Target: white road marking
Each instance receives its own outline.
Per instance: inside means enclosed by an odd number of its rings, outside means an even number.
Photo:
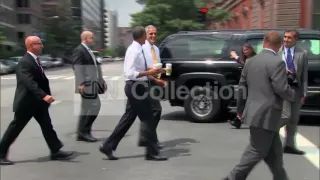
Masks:
[[[56,105],[62,102],[63,101],[55,101],[50,104],[52,105]]]
[[[297,133],[296,138],[296,143],[298,148],[306,152],[307,153],[303,156],[307,159],[318,169],[319,169],[319,148],[309,140],[303,136],[301,134]],[[284,128],[281,128],[280,131],[280,135],[284,137],[285,137],[286,133]]]
[[[75,76],[62,76],[48,75],[47,78],[51,80],[63,79],[66,80],[71,80],[75,78]],[[123,77],[121,76],[103,76],[104,79],[112,80],[116,80],[123,79]],[[5,77],[1,77],[1,80],[14,80],[17,78],[14,76],[9,76]]]
[[[119,80],[121,78],[118,76],[114,76],[116,77],[113,77],[109,80]]]
[[[17,78],[14,76],[9,76],[7,77],[1,77],[1,79],[6,80],[12,80]]]
[[[74,79],[76,77],[72,76],[71,77],[67,77],[63,79],[69,80],[70,79]]]
[[[59,79],[64,77],[66,76],[49,76],[46,78],[51,79]]]

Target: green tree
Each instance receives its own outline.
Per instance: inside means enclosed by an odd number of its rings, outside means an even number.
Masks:
[[[140,25],[141,26],[146,26],[151,24],[157,27],[158,31],[158,42],[162,41],[165,37],[176,32],[184,30],[193,30],[206,29],[205,25],[197,22],[197,12],[201,6],[203,7],[205,0],[137,0],[138,3],[146,5],[142,11],[131,15],[132,19],[131,27]],[[219,21],[224,20],[227,15],[223,12],[227,12],[219,9],[217,10],[210,10],[208,13],[210,20]]]
[[[70,9],[68,9],[69,6],[65,4],[62,4],[52,11],[50,13],[46,14],[48,18],[44,27],[43,31],[45,34],[44,49],[44,53],[51,53],[49,54],[56,53],[65,53],[63,54],[70,53],[75,48],[77,44],[79,44],[80,39],[79,34],[81,33],[77,30],[79,26],[79,22],[73,20],[71,14]]]
[[[142,26],[146,26],[151,24],[157,27],[158,31],[158,40],[159,42],[169,35],[178,31],[185,30],[194,30],[203,29],[204,25],[197,22],[197,9],[195,5],[192,0],[169,0],[171,1],[165,0],[139,0],[138,3],[144,3],[145,5],[144,9],[140,12],[131,15],[132,19],[132,23],[131,26],[135,26],[139,25]]]

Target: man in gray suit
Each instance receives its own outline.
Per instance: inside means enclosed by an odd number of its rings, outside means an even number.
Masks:
[[[295,82],[289,83],[292,88],[297,92],[295,98],[297,102],[289,103],[285,103],[284,109],[288,109],[290,116],[287,118],[283,118],[286,126],[286,138],[285,142],[284,151],[286,153],[301,155],[305,154],[305,152],[300,150],[296,148],[295,143],[295,136],[300,117],[300,107],[304,104],[307,93],[308,79],[308,68],[307,53],[303,50],[297,47],[296,48],[296,43],[299,37],[299,33],[295,30],[286,30],[284,36],[284,44],[279,53],[279,55],[286,64],[286,68],[288,73],[294,74],[295,78]]]
[[[250,143],[247,147],[240,161],[225,180],[245,180],[250,172],[255,166],[259,162],[263,159],[267,164],[271,170],[274,180],[287,180],[288,178],[285,170],[283,166],[283,161],[282,144],[280,138],[279,132],[281,125],[281,118],[283,99],[293,101],[295,93],[289,86],[286,71],[285,64],[277,54],[281,46],[282,41],[279,33],[275,31],[270,31],[264,36],[263,43],[264,50],[256,56],[251,58],[245,65],[240,78],[237,104],[238,118],[243,119],[246,124],[250,125]]]

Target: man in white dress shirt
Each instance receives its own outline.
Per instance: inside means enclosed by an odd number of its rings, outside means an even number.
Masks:
[[[143,136],[146,137],[146,147],[145,160],[162,161],[168,159],[159,155],[159,149],[157,145],[156,133],[154,123],[154,119],[152,111],[151,100],[149,96],[148,97],[150,81],[156,80],[153,76],[166,71],[163,69],[154,69],[148,68],[146,59],[142,47],[146,39],[146,33],[143,26],[134,27],[132,32],[134,41],[132,43],[127,49],[124,62],[124,74],[126,79],[125,92],[127,98],[126,110],[113,132],[99,148],[100,152],[107,156],[111,160],[117,160],[118,158],[113,155],[113,151],[115,151],[119,143],[134,122],[137,115],[146,128],[144,129]]]
[[[157,29],[153,25],[148,25],[145,29],[146,31],[146,35],[147,39],[142,47],[147,61],[147,67],[152,68],[154,64],[161,63],[161,61],[158,47],[155,45],[157,36]],[[159,90],[166,86],[166,82],[160,79],[161,78],[161,74],[156,74],[158,75],[154,76],[157,80],[157,82],[153,81],[151,81],[151,85],[150,92],[152,91],[152,93],[154,97],[152,99],[151,97],[153,113],[155,122],[154,123],[156,130],[161,117],[161,114],[162,110],[159,94],[160,96]],[[138,145],[140,146],[144,146],[146,145],[145,138],[142,133],[146,127],[144,127],[142,122],[140,129],[140,133]],[[160,150],[162,148],[157,137],[157,143]],[[160,83],[160,87],[159,89],[159,85]]]

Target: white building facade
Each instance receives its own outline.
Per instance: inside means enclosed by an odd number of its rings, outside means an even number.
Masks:
[[[104,29],[105,35],[105,40],[104,38],[105,48],[110,49],[110,48],[113,49],[117,48],[119,46],[118,39],[118,16],[117,11],[106,8],[104,11],[104,19],[105,17],[104,25],[105,31]]]

